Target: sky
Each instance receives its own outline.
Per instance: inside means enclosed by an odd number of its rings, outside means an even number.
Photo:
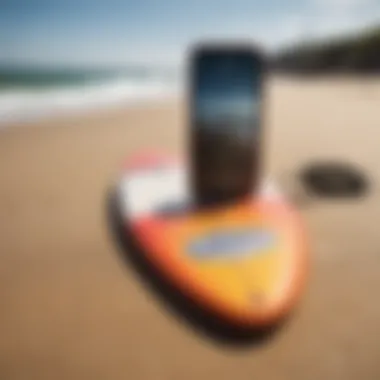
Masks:
[[[0,63],[101,66],[134,63],[176,64],[182,61],[189,44],[204,39],[247,39],[257,42],[269,51],[273,51],[284,45],[310,38],[316,38],[353,31],[380,21],[380,0],[170,0],[121,0],[0,0]]]

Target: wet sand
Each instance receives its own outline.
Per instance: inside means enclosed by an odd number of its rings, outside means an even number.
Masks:
[[[378,355],[380,351],[380,303],[376,294],[380,286],[380,193],[377,188],[380,175],[380,80],[364,82],[344,79],[324,81],[277,79],[271,82],[268,101],[268,172],[274,175],[287,191],[294,185],[296,172],[317,158],[343,159],[361,166],[373,181],[373,189],[368,197],[352,201],[313,201],[300,208],[310,232],[312,270],[307,291],[299,309],[288,326],[264,346],[240,349],[218,345],[200,335],[165,311],[161,304],[141,283],[131,268],[123,264],[107,227],[105,216],[105,192],[116,176],[121,163],[125,158],[142,149],[154,148],[178,155],[184,148],[184,115],[179,103],[99,112],[88,115],[54,118],[41,122],[2,128],[0,134],[0,379],[137,379],[141,380],[232,379],[346,380],[380,378]]]

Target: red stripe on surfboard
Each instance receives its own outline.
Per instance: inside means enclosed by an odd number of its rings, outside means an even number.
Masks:
[[[143,169],[152,169],[157,166],[165,165],[170,166],[179,165],[182,161],[174,157],[164,153],[158,152],[153,152],[149,151],[135,155],[125,160],[122,166],[124,170],[131,171]]]

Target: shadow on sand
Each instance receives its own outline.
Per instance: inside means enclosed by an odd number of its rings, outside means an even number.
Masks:
[[[106,200],[108,225],[119,249],[123,261],[132,267],[142,281],[156,296],[167,310],[198,333],[205,337],[209,338],[212,342],[237,348],[254,347],[268,342],[284,325],[287,321],[282,321],[276,325],[263,329],[250,330],[234,327],[204,310],[199,308],[194,302],[172,287],[158,272],[149,262],[141,249],[135,240],[131,232],[123,222],[120,214],[115,191],[111,190],[107,194]]]
[[[330,198],[334,199],[343,198],[358,198],[367,195],[370,187],[369,181],[363,171],[348,163],[342,162],[335,162],[324,161],[311,163],[302,169],[299,174],[299,179],[307,193],[313,196],[321,198]]]
[[[331,201],[335,202],[344,201],[356,201],[359,199],[364,199],[373,189],[373,184],[368,176],[363,169],[343,161],[334,161],[322,160],[320,161],[310,162],[300,168],[294,173],[289,173],[283,176],[281,182],[281,186],[285,191],[286,197],[300,210],[306,209],[322,201]]]

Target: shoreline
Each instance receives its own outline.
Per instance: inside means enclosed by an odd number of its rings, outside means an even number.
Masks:
[[[80,90],[76,96],[67,96],[66,90],[56,89],[52,93],[63,94],[67,97],[62,100],[57,99],[56,104],[44,106],[43,100],[34,110],[32,106],[28,106],[28,103],[23,103],[22,98],[19,102],[19,111],[12,110],[4,111],[11,108],[12,99],[3,98],[8,93],[0,91],[0,131],[10,127],[23,125],[28,126],[48,122],[46,121],[87,117],[91,114],[117,112],[122,109],[129,109],[147,107],[159,104],[161,106],[178,101],[184,97],[184,90],[178,84],[174,88],[157,91],[142,93],[136,96],[120,91],[116,99],[114,94],[109,97],[102,95],[102,100],[96,100],[86,99],[85,92],[81,93]],[[314,76],[304,75],[277,74],[268,76],[268,83],[269,91],[273,83],[281,83],[286,86],[307,86],[310,84],[321,86],[332,86],[336,85],[353,90],[362,88],[366,91],[377,88],[380,83],[380,76],[366,78],[349,75],[334,76],[318,75]],[[28,92],[31,98],[33,98],[33,92],[29,88]],[[36,90],[35,94],[38,98],[42,93]],[[52,90],[49,90],[45,93],[48,95]]]
[[[123,102],[112,104],[105,104],[99,107],[85,107],[81,109],[59,112],[45,113],[47,114],[31,117],[15,117],[15,119],[11,121],[7,120],[0,120],[0,133],[9,129],[18,128],[39,127],[54,123],[59,124],[77,120],[102,118],[130,110],[133,112],[135,110],[166,107],[179,102],[179,97],[170,97],[172,98],[150,100]]]

